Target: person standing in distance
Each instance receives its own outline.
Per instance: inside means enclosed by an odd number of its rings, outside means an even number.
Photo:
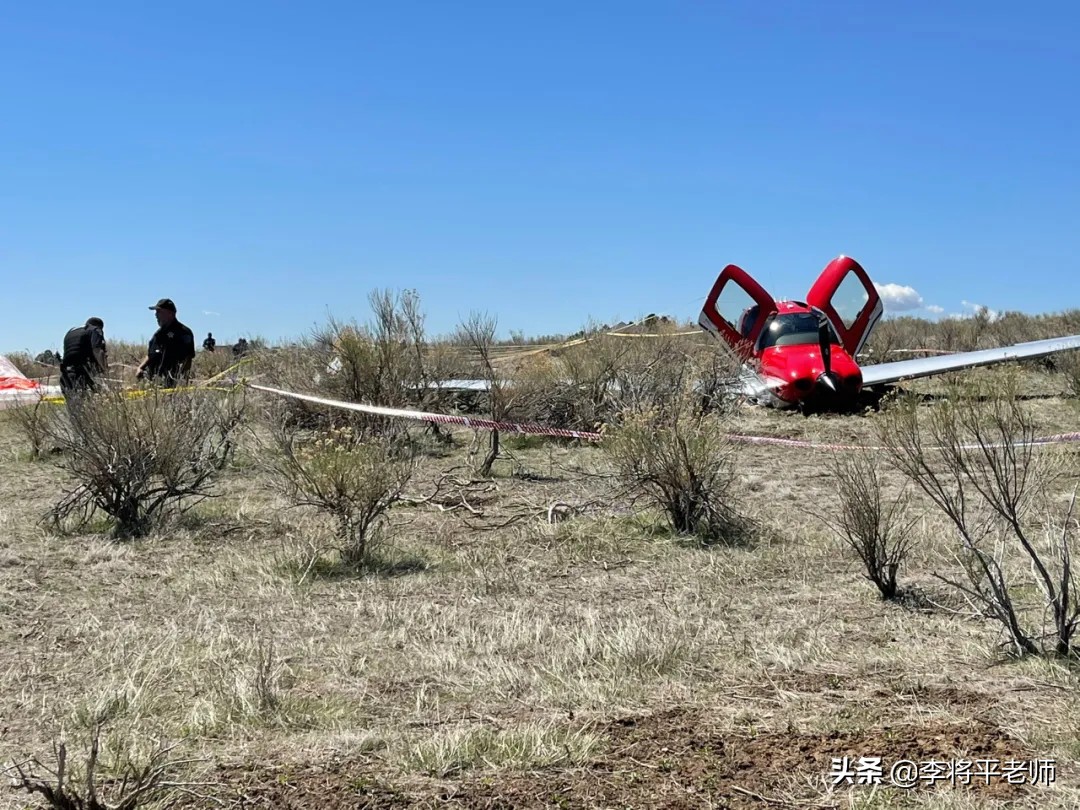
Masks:
[[[84,326],[72,328],[66,333],[63,343],[63,354],[60,364],[61,368],[60,381],[62,393],[66,396],[72,393],[98,389],[97,377],[106,374],[108,369],[107,348],[103,330],[104,324],[101,318],[91,317],[86,322]]]
[[[170,299],[164,298],[148,308],[155,311],[159,327],[150,340],[146,357],[138,368],[137,379],[147,379],[157,381],[167,386],[174,387],[189,377],[191,365],[196,353],[194,336],[192,330],[177,319],[175,303]]]

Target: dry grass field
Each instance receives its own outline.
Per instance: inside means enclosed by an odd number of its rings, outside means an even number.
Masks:
[[[100,726],[99,778],[106,787],[132,763],[145,763],[161,739],[175,745],[166,780],[181,785],[153,806],[257,808],[464,807],[888,808],[1075,807],[1080,801],[1080,681],[1061,659],[1008,657],[1000,630],[933,574],[956,571],[954,531],[924,497],[912,499],[916,543],[898,578],[911,596],[898,603],[882,601],[854,557],[821,517],[839,507],[829,450],[737,445],[731,499],[752,529],[744,543],[707,545],[669,530],[660,514],[635,500],[601,445],[506,436],[489,478],[475,475],[478,436],[457,427],[447,448],[416,431],[421,465],[388,516],[384,539],[362,571],[340,564],[329,523],[310,508],[292,508],[269,483],[264,436],[256,426],[246,433],[211,497],[173,523],[138,540],[113,541],[101,519],[65,532],[41,522],[68,482],[50,454],[33,460],[17,421],[3,412],[0,431],[0,760],[53,764],[54,744],[63,735],[74,772],[86,761],[93,729]],[[881,785],[831,785],[831,760],[842,757],[916,761],[1056,761],[1053,785],[923,783],[913,790]],[[737,432],[871,445],[882,413],[809,416],[743,407],[731,419]],[[1080,412],[1062,375],[1028,369],[1022,406],[1044,435],[1077,429]],[[1059,481],[1062,498],[1078,481],[1080,462],[1074,449],[1037,450],[1057,455],[1068,471]],[[38,807],[40,798],[5,787],[0,808]],[[922,411],[940,407],[938,381],[908,386],[926,394]],[[882,461],[880,473],[889,494],[902,489],[901,476]]]

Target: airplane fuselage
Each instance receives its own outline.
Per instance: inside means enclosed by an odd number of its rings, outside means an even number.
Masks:
[[[857,403],[862,387],[862,375],[859,366],[840,343],[835,334],[829,329],[827,350],[823,345],[819,318],[810,307],[800,302],[778,301],[773,304],[774,312],[766,321],[753,350],[750,369],[756,377],[755,386],[758,400],[777,407],[817,406],[840,407]],[[826,350],[829,358],[823,356]]]
[[[852,404],[858,400],[862,386],[861,371],[853,359],[838,345],[831,346],[830,371],[826,378],[824,362],[817,346],[800,346],[771,347],[763,351],[757,362],[760,376],[779,406],[791,407],[818,401],[835,404]]]

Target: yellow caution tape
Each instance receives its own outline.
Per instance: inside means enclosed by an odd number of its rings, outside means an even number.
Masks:
[[[120,392],[125,399],[136,399],[145,397],[151,394],[169,394],[202,391],[211,391],[232,392],[245,388],[245,383],[240,382],[230,387],[202,385],[167,388],[145,388],[127,389]],[[67,401],[64,396],[44,396],[39,401],[58,405],[63,404]]]
[[[219,373],[209,378],[205,381],[205,385],[208,385],[231,373],[241,367],[254,361],[255,357],[246,357]]]
[[[610,332],[602,333],[608,336],[634,338],[656,338],[673,337],[706,334],[703,330],[692,330],[688,331],[669,333],[624,333]]]

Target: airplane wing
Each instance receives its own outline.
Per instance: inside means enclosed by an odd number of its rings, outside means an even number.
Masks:
[[[491,387],[487,380],[452,379],[435,383],[428,386],[430,388],[438,388],[442,390],[455,391],[487,391]]]
[[[750,397],[769,396],[770,388],[782,384],[783,380],[765,379],[756,373],[748,366],[744,364],[726,388],[732,394]],[[454,379],[441,381],[427,385],[428,390],[436,388],[441,391],[490,391],[490,383],[485,380]],[[618,392],[620,388],[618,381],[614,381],[609,384],[610,390]],[[571,380],[563,380],[562,385],[571,385]]]
[[[861,367],[864,386],[871,386],[981,366],[990,365],[1014,360],[1039,357],[1062,351],[1080,349],[1080,335],[1034,341],[1003,347],[870,365]]]

